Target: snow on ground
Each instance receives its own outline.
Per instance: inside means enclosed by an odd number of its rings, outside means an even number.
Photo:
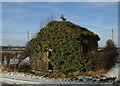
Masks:
[[[116,63],[116,64],[106,75],[111,77],[115,77],[120,78],[119,71],[120,73],[119,69],[120,71],[120,63]]]
[[[52,79],[46,78],[42,76],[36,76],[29,74],[22,73],[8,72],[1,72],[0,70],[0,83],[3,82],[1,83],[14,84],[93,84],[101,82],[100,79],[105,80],[106,80],[107,77],[117,77],[117,80],[120,80],[120,72],[119,74],[120,67],[120,63],[116,63],[116,65],[104,76],[108,76],[106,77],[101,78],[103,77],[96,78],[86,76],[88,77],[86,78],[90,80],[88,82],[84,77],[84,76],[75,77],[77,78],[77,80],[73,79],[73,81],[69,78],[60,79],[62,78],[55,79]],[[28,59],[26,59],[25,62],[28,62]],[[115,82],[113,81],[111,82],[109,83],[111,83]],[[96,81],[95,83],[94,78]]]
[[[27,75],[23,73],[10,73],[12,74],[5,73],[1,74],[3,73],[0,74],[3,76],[0,76],[0,82],[11,84],[86,84],[84,83],[72,81],[65,81],[59,78],[60,79],[54,79],[42,78],[42,75],[41,77],[37,77],[33,75]]]
[[[107,83],[111,84],[115,81],[111,79],[112,80],[106,80],[110,77],[101,77],[95,78],[88,76],[79,76],[75,78],[71,79],[73,78],[67,78],[61,79],[63,78],[54,79],[50,79],[46,77],[41,76],[37,76],[30,74],[21,73],[13,72],[0,72],[0,82],[10,84],[97,84],[95,83],[99,84],[97,83],[102,84],[106,84],[104,83],[108,84]]]
[[[104,76],[108,76],[107,77],[103,77],[102,79],[102,77],[96,78],[86,76],[82,76],[76,77],[78,79],[75,79],[71,80],[70,78],[66,78],[62,79],[61,78],[55,79],[51,79],[41,76],[36,76],[31,74],[27,74],[20,72],[22,73],[12,72],[0,72],[0,83],[3,82],[1,83],[16,84],[87,84],[85,83],[90,84],[100,83],[99,82],[101,83],[99,84],[104,83],[99,80],[101,79],[105,80],[105,78],[110,77],[117,77],[117,80],[120,80],[120,77],[118,75],[119,72],[118,72],[120,69],[120,63],[116,63],[115,67],[114,67]],[[112,81],[113,82],[108,82],[110,83],[114,82]]]
[[[29,65],[30,63],[29,57],[26,58],[20,61],[22,62],[19,64]],[[13,58],[11,59],[10,60],[10,64],[18,64],[19,60],[20,59]],[[7,64],[7,60],[5,58],[4,64]],[[1,61],[0,63],[1,65]]]
[[[117,76],[115,77],[120,78],[120,53],[118,57],[117,56],[117,60],[118,64],[117,62],[114,67],[105,75],[113,77]]]

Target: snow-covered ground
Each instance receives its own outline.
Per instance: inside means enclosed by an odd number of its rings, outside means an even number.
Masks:
[[[117,62],[119,62],[115,64],[115,65],[106,75],[113,77],[115,76],[120,79],[120,53],[119,51],[119,56],[117,58]]]
[[[116,63],[116,64],[106,75],[111,77],[115,77],[120,78],[120,63]]]
[[[29,65],[30,63],[29,57],[25,58],[23,61],[22,59],[20,64]],[[19,59],[13,58],[11,59],[10,60],[10,64],[17,64],[19,61]],[[5,59],[4,64],[7,64],[7,61],[5,57],[4,61]],[[1,65],[1,61],[0,63]]]
[[[117,80],[120,80],[120,72],[119,74],[120,70],[120,63],[116,63],[116,65],[104,76],[106,77],[99,77],[95,78],[86,76],[80,76],[73,79],[69,78],[67,78],[61,79],[62,78],[55,79],[51,79],[41,76],[36,76],[29,74],[22,73],[8,72],[10,73],[6,72],[1,72],[0,70],[0,83],[16,84],[93,84],[98,83],[102,84],[101,83],[103,84],[108,83],[110,84]],[[111,78],[111,80],[108,79]],[[117,78],[112,78],[115,77]]]
[[[112,77],[109,77],[109,73],[107,76],[103,77],[99,77],[99,76],[96,78],[95,78],[88,76],[79,76],[75,78],[71,79],[72,78],[67,78],[61,79],[63,78],[54,79],[50,79],[46,77],[40,76],[36,76],[31,74],[27,74],[20,72],[22,73],[12,72],[0,72],[0,82],[10,84],[95,84],[97,83],[102,84],[100,83],[105,84],[105,83],[108,84],[106,83],[112,84],[114,80],[117,80],[117,78],[113,78],[113,75],[112,78],[113,79],[109,80],[107,79]],[[115,77],[117,74],[114,76]]]
[[[120,78],[118,75],[119,74],[120,64],[118,63],[116,63],[115,67],[113,67],[105,76],[107,77],[101,77],[95,78],[86,76],[82,76],[76,77],[77,78],[71,80],[70,78],[60,79],[62,78],[55,79],[51,79],[41,76],[35,76],[31,74],[20,73],[14,72],[0,72],[0,83],[3,82],[1,83],[16,84],[87,84],[85,83],[90,84],[101,83],[99,84],[104,83],[104,84],[107,83],[113,83],[113,81],[111,81],[103,82],[103,80],[105,81],[108,79],[106,78],[116,77],[115,81],[116,80],[119,80]],[[102,80],[102,83],[101,81]]]
[[[13,84],[82,84],[80,83],[82,82],[68,81],[71,79],[67,78],[69,79],[64,79],[64,80],[59,78],[57,79],[53,79],[43,78],[42,76],[38,77],[40,76],[29,75],[22,73],[16,73],[10,72],[12,73],[4,73],[6,72],[0,74],[1,75],[0,78],[0,82],[4,83]],[[85,84],[85,83],[81,83],[83,84]]]

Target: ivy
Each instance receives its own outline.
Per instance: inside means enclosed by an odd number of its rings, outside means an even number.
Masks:
[[[43,55],[46,49],[50,49],[52,50],[51,54],[49,58],[51,61],[52,66],[53,64],[54,69],[55,69],[64,73],[67,73],[79,70],[83,71],[85,68],[85,70],[89,70],[90,62],[85,58],[81,55],[80,48],[80,40],[76,40],[82,36],[88,39],[89,41],[89,36],[95,39],[95,40],[99,40],[99,37],[97,35],[90,31],[85,28],[81,27],[70,22],[64,21],[52,21],[48,23],[46,27],[43,28],[38,32],[36,37],[32,39],[28,42],[28,46],[31,58],[34,59],[34,58],[38,59],[39,58],[43,58],[42,54]],[[81,32],[82,30],[82,34]],[[35,64],[37,64],[36,62]],[[34,61],[33,62],[34,64]]]

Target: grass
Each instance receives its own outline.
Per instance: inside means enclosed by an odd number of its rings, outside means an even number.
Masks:
[[[15,68],[15,64],[14,66],[13,64],[11,69],[10,66],[4,65],[2,65],[1,68],[2,71],[13,72],[22,72],[30,70],[27,68],[21,69],[23,68]],[[23,65],[20,65],[20,67],[23,67]]]
[[[107,70],[100,70],[98,71],[91,71],[85,72],[77,71],[70,73],[66,74],[58,72],[54,72],[49,74],[48,77],[51,78],[72,78],[76,76],[80,76],[83,75],[96,77],[97,76],[103,76],[106,72],[107,74]],[[13,68],[15,69],[11,69],[6,65],[2,65],[2,69],[1,67],[2,71],[13,72],[22,72],[35,75],[38,76],[38,75],[41,76],[45,74],[45,73],[40,71],[40,72],[31,71],[31,69],[17,69]]]
[[[35,72],[33,71],[29,68],[22,68],[24,69],[20,68],[14,68],[10,69],[10,67],[6,65],[2,65],[0,70],[8,72],[23,72],[28,74],[32,74],[38,76],[38,75],[41,76],[45,74],[44,72]],[[20,65],[22,67],[25,65]],[[15,66],[15,65],[14,64],[14,66]]]
[[[102,76],[106,73],[107,73],[107,70],[101,70],[97,71],[93,71],[83,72],[77,71],[70,73],[66,74],[62,73],[51,73],[49,76],[49,78],[69,78],[77,76],[79,76],[83,75],[96,77],[97,75]]]
[[[10,69],[7,65],[3,65],[1,69],[2,71],[13,72],[19,72],[21,70],[17,69]]]

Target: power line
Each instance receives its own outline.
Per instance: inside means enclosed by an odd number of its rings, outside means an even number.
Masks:
[[[0,32],[0,33],[4,33],[15,34],[28,34],[29,33],[24,32]],[[95,30],[95,29],[91,31],[111,31],[111,29],[110,29],[106,30],[108,29],[104,30],[97,30],[99,29]],[[35,33],[37,32],[33,32],[31,33],[30,31],[29,34],[37,34]],[[113,29],[114,31],[119,29],[117,28]]]
[[[111,29],[99,30],[101,29],[97,30],[99,29],[95,29],[92,31],[111,31]],[[118,28],[114,28],[113,30],[116,31],[114,30],[118,30]]]
[[[13,34],[28,34],[24,32],[0,32],[0,33],[4,33]],[[35,33],[30,33],[29,31],[29,34],[37,34]]]
[[[13,39],[15,40],[11,39],[2,39],[2,41],[27,41],[24,39]]]

